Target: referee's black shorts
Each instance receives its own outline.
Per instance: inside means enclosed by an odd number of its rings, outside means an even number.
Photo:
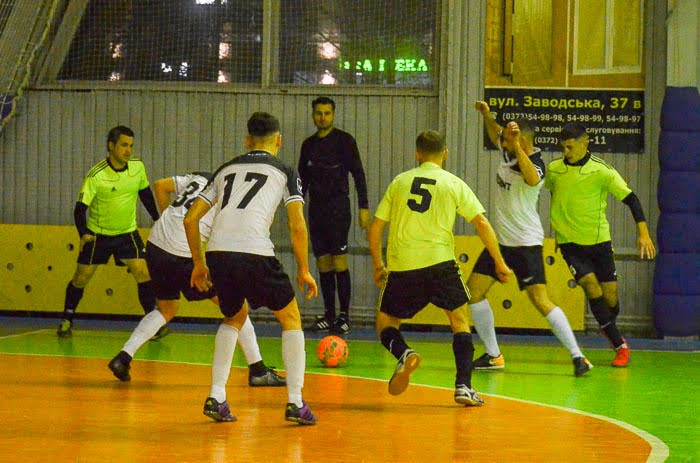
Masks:
[[[461,277],[461,271],[458,265],[453,259],[427,267],[408,271],[393,271],[389,273],[386,283],[380,294],[379,303],[379,311],[400,319],[412,318],[430,302],[439,308],[452,311],[466,304],[469,299],[469,293]]]
[[[207,251],[206,259],[212,281],[220,302],[220,308],[225,317],[233,317],[240,309],[246,299],[251,309],[266,307],[273,311],[277,311],[286,307],[294,298],[295,294],[290,281],[281,264],[274,256],[264,256],[247,253],[219,251]]]
[[[319,205],[318,199],[316,202],[311,201],[309,208],[309,231],[312,248],[315,257],[326,255],[340,255],[348,253],[348,237],[351,221],[351,217],[350,202],[348,197],[341,197],[339,198],[332,198],[325,202]]]

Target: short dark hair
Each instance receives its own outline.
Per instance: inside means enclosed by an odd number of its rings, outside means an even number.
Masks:
[[[264,137],[273,133],[280,131],[280,123],[276,117],[266,112],[256,112],[252,114],[247,123],[248,134],[257,137]]]
[[[321,97],[318,97],[312,101],[312,110],[314,110],[316,105],[321,104],[330,104],[334,112],[335,110],[335,104],[334,100],[328,97],[324,96],[319,96]]]
[[[535,127],[533,123],[527,120],[523,119],[516,119],[515,121],[519,128],[521,133],[522,134],[531,141],[534,139]]]
[[[121,135],[125,135],[129,137],[134,137],[134,132],[128,127],[120,125],[111,129],[108,134],[107,139],[107,149],[109,150],[109,142],[116,144],[119,139]]]
[[[574,123],[569,123],[564,126],[561,132],[559,137],[561,141],[572,139],[577,139],[585,135],[587,136],[586,128],[582,124]]]
[[[441,153],[445,148],[445,139],[442,134],[434,130],[427,130],[419,134],[416,139],[416,150],[421,153],[431,154],[436,153]]]

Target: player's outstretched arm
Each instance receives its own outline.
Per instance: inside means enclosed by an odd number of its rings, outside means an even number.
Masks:
[[[303,201],[293,201],[287,204],[288,224],[291,242],[297,265],[297,283],[300,291],[304,292],[306,300],[318,296],[318,289],[316,281],[310,273],[308,262],[308,233],[306,224],[303,213]]]
[[[506,263],[501,254],[498,242],[493,229],[487,218],[482,214],[477,214],[470,223],[474,226],[477,234],[494,260],[496,272],[499,280],[502,282],[507,282],[512,271]]]
[[[475,101],[475,109],[480,112],[483,117],[487,132],[489,138],[494,145],[497,146],[499,145],[499,135],[504,128],[498,124],[493,117],[490,111],[488,104],[484,101]]]
[[[203,292],[208,290],[212,285],[208,277],[209,272],[202,249],[199,221],[209,210],[211,206],[201,198],[197,198],[189,209],[184,219],[183,223],[188,243],[192,256],[194,266],[191,276],[190,285]]]
[[[375,217],[370,226],[368,235],[369,247],[373,262],[373,266],[374,270],[373,279],[376,285],[381,288],[385,283],[388,273],[383,260],[382,253],[382,239],[385,227],[388,222]]]
[[[656,249],[650,235],[641,203],[635,193],[631,192],[621,201],[628,206],[634,219],[637,224],[637,228],[638,234],[637,243],[640,259],[653,259],[656,254]]]
[[[156,202],[158,206],[161,213],[171,204],[171,194],[174,194],[176,191],[175,187],[175,183],[172,177],[168,177],[166,178],[162,178],[154,182],[153,186]]]

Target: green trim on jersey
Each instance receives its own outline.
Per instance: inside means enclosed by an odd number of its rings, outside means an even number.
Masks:
[[[424,162],[421,166],[399,174],[389,186],[375,213],[376,218],[389,222],[389,230],[387,256],[387,268],[391,271],[404,271],[422,268],[453,259],[455,250],[453,228],[457,213],[470,222],[477,214],[484,213],[484,208],[468,185],[459,178],[431,162]]]
[[[136,204],[139,191],[149,186],[145,166],[140,159],[132,159],[128,161],[125,171],[115,171],[105,159],[101,161],[91,168],[86,177],[81,188],[78,200],[88,206],[89,215],[87,223],[88,228],[94,233],[112,236],[133,232],[136,228]]]
[[[617,171],[609,164],[597,157],[592,156],[582,165],[567,165],[562,158],[552,161],[548,166],[545,178],[545,185],[552,193],[550,211],[550,222],[555,231],[557,243],[574,243],[584,245],[593,245],[611,240],[610,229],[606,214],[608,193],[612,194],[617,200],[622,201],[632,191]]]

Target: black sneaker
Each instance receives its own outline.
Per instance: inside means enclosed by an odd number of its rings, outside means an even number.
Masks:
[[[398,362],[394,372],[389,382],[388,388],[390,395],[398,395],[405,391],[408,386],[410,377],[413,371],[417,369],[421,361],[421,357],[417,352],[412,349],[407,349]]]
[[[308,405],[303,401],[302,402],[303,406],[301,408],[297,407],[294,403],[287,403],[285,413],[285,420],[295,422],[301,425],[313,425],[317,423],[317,419],[312,412]]]
[[[573,359],[574,369],[574,373],[576,377],[580,377],[584,375],[593,368],[592,364],[589,360],[584,357],[578,357]]]
[[[231,412],[228,403],[225,401],[220,403],[212,397],[208,397],[205,402],[203,410],[203,414],[218,422],[230,422],[238,420]]]
[[[478,370],[486,370],[503,369],[505,365],[504,355],[500,354],[496,357],[492,357],[487,353],[485,353],[481,356],[473,361],[473,369]]]
[[[323,316],[318,316],[314,322],[306,329],[310,331],[315,332],[329,331],[332,327],[332,323]]]
[[[122,381],[126,382],[132,380],[129,372],[130,368],[129,364],[123,362],[118,353],[108,364],[108,368],[111,370],[115,377]]]
[[[334,334],[341,335],[347,335],[351,330],[349,320],[347,315],[341,313],[336,319],[333,327],[330,331]]]
[[[59,326],[57,330],[57,335],[60,337],[68,337],[72,336],[72,321],[65,319],[61,321]]]
[[[170,329],[167,325],[163,325],[154,335],[150,340],[151,341],[159,340],[160,339],[166,336],[171,333]]]
[[[286,386],[286,378],[279,376],[275,370],[270,367],[266,367],[266,371],[263,375],[259,376],[254,376],[249,373],[249,386],[254,387],[277,387]]]

